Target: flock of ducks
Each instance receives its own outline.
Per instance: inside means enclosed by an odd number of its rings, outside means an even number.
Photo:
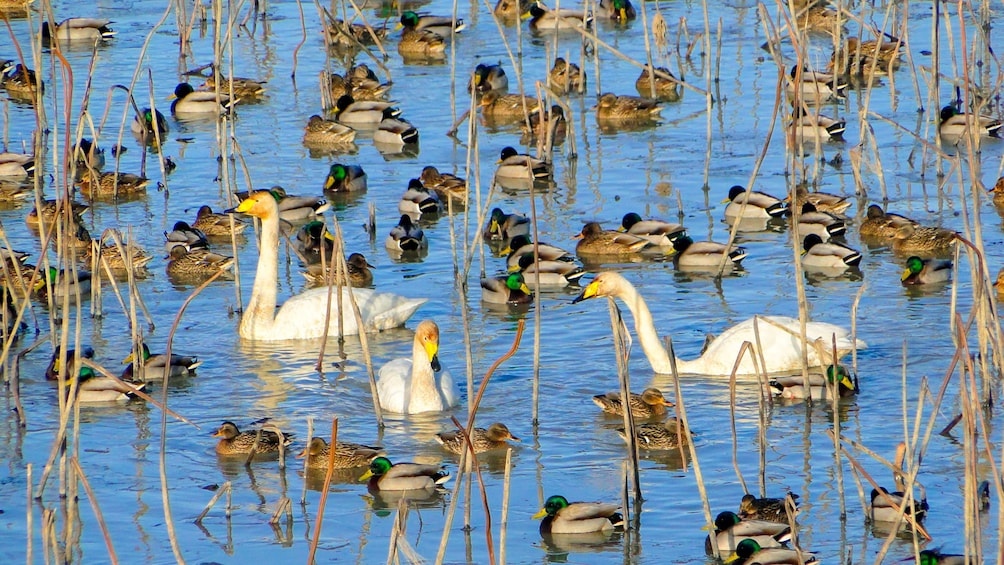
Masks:
[[[353,252],[345,261],[341,300],[331,298],[327,287],[310,289],[278,303],[278,252],[281,231],[297,225],[295,248],[312,283],[323,284],[336,280],[336,240],[320,217],[329,207],[322,197],[289,195],[279,186],[240,195],[239,205],[220,214],[202,205],[191,223],[180,221],[165,236],[169,275],[204,279],[227,271],[234,259],[209,250],[212,238],[237,238],[250,224],[240,216],[256,218],[260,228],[259,257],[252,293],[239,323],[239,336],[251,341],[294,340],[376,331],[402,326],[425,301],[375,291],[372,267],[363,255]],[[742,268],[750,248],[711,241],[694,241],[682,225],[627,213],[616,231],[590,221],[582,227],[574,253],[531,239],[529,218],[494,207],[481,236],[505,258],[503,274],[480,281],[484,302],[523,306],[542,288],[577,285],[587,270],[575,261],[671,258],[676,268],[726,272]],[[786,372],[802,366],[799,320],[775,316],[757,316],[725,330],[694,360],[673,359],[660,342],[653,317],[641,293],[621,273],[598,273],[573,302],[606,296],[618,299],[632,312],[639,341],[654,372],[728,376],[743,342],[759,340],[768,373]],[[800,189],[788,199],[734,185],[723,202],[725,219],[745,232],[779,228],[795,230],[801,238],[802,266],[839,274],[858,267],[864,255],[842,242],[851,224],[848,198]],[[363,63],[325,78],[334,119],[312,115],[304,127],[303,143],[309,147],[336,147],[354,143],[358,129],[369,130],[380,151],[398,151],[419,141],[419,131],[387,97],[391,88]],[[822,102],[842,97],[849,78],[892,71],[898,63],[902,41],[846,39],[825,73],[794,65],[785,86],[797,101],[788,128],[798,143],[841,138],[847,124],[814,111]],[[460,404],[461,394],[438,358],[440,332],[434,320],[424,320],[416,327],[411,356],[392,360],[379,369],[376,393],[383,410],[403,414],[443,412]],[[745,563],[810,563],[815,556],[788,545],[796,507],[794,498],[760,499],[747,495],[736,512],[720,512],[707,543]],[[54,351],[45,377],[64,380],[84,403],[117,400],[142,392],[147,380],[191,376],[200,363],[191,356],[154,354],[142,343],[140,361],[130,354],[120,378],[99,374],[88,362],[94,351]],[[889,247],[904,258],[903,286],[948,282],[953,265],[943,258],[959,238],[953,231],[921,224],[872,204],[858,230],[863,241]],[[358,476],[373,491],[433,490],[450,479],[442,466],[390,461],[383,448],[313,437],[300,454],[309,469],[366,469]],[[837,325],[811,321],[807,326],[808,350],[809,378],[773,375],[770,387],[784,398],[851,396],[858,390],[838,358],[865,344]],[[408,185],[399,203],[400,218],[384,243],[391,253],[420,253],[430,247],[419,221],[467,205],[467,181],[428,165]],[[468,85],[483,119],[494,124],[526,122],[527,131],[559,143],[566,129],[561,105],[545,110],[535,97],[509,93],[509,81],[502,66],[482,63],[473,68]],[[627,399],[614,392],[595,395],[592,401],[607,414],[620,415],[626,408],[641,421],[631,432],[641,449],[681,449],[689,436],[666,409],[674,407],[658,389],[651,387]],[[603,93],[594,108],[597,120],[606,124],[658,123],[664,103],[680,99],[679,83],[667,68],[645,67],[634,85],[641,96]],[[170,112],[175,116],[224,114],[240,103],[260,98],[266,90],[260,81],[210,74],[198,90],[186,81],[175,86]],[[533,31],[586,29],[598,16],[623,25],[637,16],[629,0],[601,0],[593,13],[577,10],[551,10],[539,3],[500,0],[494,12],[503,20],[526,13]],[[624,527],[618,504],[575,502],[554,494],[537,514],[542,535],[605,533]],[[138,174],[102,171],[105,156],[94,140],[82,139],[74,148],[77,189],[91,200],[142,195],[152,181]],[[451,36],[466,29],[463,21],[405,11],[400,18],[398,51],[406,60],[443,57]],[[5,257],[4,288],[23,294],[60,297],[55,293],[86,294],[87,273],[49,269],[39,278],[21,275],[37,269],[12,252]],[[292,444],[294,437],[276,430],[241,431],[228,420],[215,432],[219,456],[272,457]],[[87,264],[140,270],[152,258],[136,247],[125,249],[91,239],[80,217],[86,206],[74,204],[68,214]],[[469,432],[441,432],[434,438],[449,453],[498,451],[520,440],[499,422]],[[504,147],[493,175],[498,184],[546,181],[554,175],[550,160]],[[42,41],[107,41],[115,36],[108,20],[71,18],[54,25],[42,22]],[[939,134],[956,140],[974,131],[983,136],[1000,136],[1002,122],[947,106],[939,114]],[[33,101],[45,92],[43,80],[20,62],[0,62],[0,86],[14,99]],[[548,87],[561,94],[583,93],[587,76],[577,65],[558,56],[546,78]],[[367,175],[359,165],[333,163],[323,186],[330,193],[366,191]],[[390,30],[329,20],[325,35],[335,44],[388,39]],[[144,107],[131,123],[131,130],[144,142],[154,144],[169,132],[169,122],[159,110]],[[869,515],[873,521],[899,522],[904,493],[875,489]],[[34,175],[34,155],[0,154],[0,178],[22,181]],[[797,2],[796,20],[814,30],[833,24],[833,15],[819,2]],[[65,206],[50,200],[29,215],[29,226],[51,221]],[[920,552],[920,564],[956,563],[958,556],[927,550]],[[748,356],[736,367],[738,374],[756,374],[758,369]],[[994,187],[994,201],[1004,205],[1004,177]],[[905,511],[921,520],[927,504],[915,503]],[[346,306],[350,301],[358,306],[359,320]]]

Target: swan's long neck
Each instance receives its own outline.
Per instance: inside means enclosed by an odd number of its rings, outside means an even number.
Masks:
[[[251,337],[268,331],[274,322],[277,297],[279,225],[278,218],[278,209],[273,213],[261,218],[261,236],[259,246],[259,258],[251,297],[241,320],[240,334],[245,337]]]
[[[409,413],[436,410],[443,410],[442,398],[437,386],[433,369],[427,353],[420,340],[416,337],[413,343],[413,348],[411,382],[411,389],[409,395]]]
[[[652,315],[643,297],[631,286],[624,285],[620,288],[617,296],[621,299],[631,312],[635,321],[635,329],[643,351],[648,359],[654,371],[661,374],[671,374],[672,370],[670,357],[661,342],[655,327]],[[701,360],[687,361],[676,358],[678,372],[683,373],[690,372],[693,365]]]

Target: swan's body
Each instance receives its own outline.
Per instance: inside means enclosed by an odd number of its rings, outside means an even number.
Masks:
[[[801,368],[800,328],[798,319],[779,316],[757,316],[730,327],[711,342],[701,357],[690,361],[676,359],[678,373],[723,376],[729,376],[743,341],[756,344],[753,328],[756,319],[767,373],[792,371]],[[600,296],[612,296],[621,300],[632,313],[641,346],[654,371],[661,374],[671,374],[671,359],[661,343],[645,300],[623,276],[614,272],[605,272],[598,275],[574,301],[578,301]],[[867,345],[860,340],[852,341],[846,330],[836,325],[818,322],[808,322],[806,328],[807,337],[810,341],[808,349],[808,367],[819,367],[830,363],[830,359],[822,357],[812,344],[818,340],[826,357],[831,347],[831,337],[835,335],[838,358],[856,348],[863,348]],[[745,355],[736,373],[743,375],[757,374],[750,357]]]
[[[279,210],[274,197],[269,192],[255,192],[242,202],[235,211],[255,215],[262,223],[260,254],[252,295],[242,317],[239,332],[242,338],[254,340],[277,340],[318,338],[326,333],[336,337],[339,333],[338,295],[332,295],[330,299],[330,317],[328,287],[312,289],[290,298],[276,312],[278,266]],[[380,293],[367,289],[353,289],[352,293],[358,305],[365,331],[377,331],[401,326],[426,299],[411,299],[388,293]],[[342,330],[344,335],[356,335],[360,330],[348,302],[348,290],[343,288],[342,303],[346,305],[342,317]]]
[[[439,328],[432,320],[426,320],[419,324],[413,342],[412,357],[394,359],[380,368],[377,385],[377,392],[383,409],[391,412],[408,414],[446,410],[459,403],[459,393],[450,373],[441,369],[438,359]],[[437,379],[436,372],[440,373]]]

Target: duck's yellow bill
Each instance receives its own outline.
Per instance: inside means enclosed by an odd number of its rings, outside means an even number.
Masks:
[[[910,268],[906,268],[903,272],[901,276],[901,281],[905,281],[910,277],[911,273],[909,269]]]
[[[740,558],[738,554],[734,552],[723,562],[727,564],[732,563],[739,560]]]
[[[547,514],[547,510],[542,508],[541,510],[532,516],[532,519],[540,519],[544,518]]]
[[[130,353],[122,362],[122,364],[127,364],[132,363],[135,357],[133,353]]]
[[[731,199],[729,198],[725,198],[719,203],[723,204],[731,202]]]
[[[520,291],[527,295],[531,295],[532,293],[528,286],[524,283],[521,283],[520,287]]]
[[[359,477],[358,481],[363,481],[367,480],[373,476],[373,474],[371,470],[367,470],[363,475]]]
[[[309,447],[304,449],[301,453],[296,456],[297,459],[302,459],[308,455]]]
[[[172,93],[166,100],[171,101],[169,100],[174,100],[178,97],[176,95]]]

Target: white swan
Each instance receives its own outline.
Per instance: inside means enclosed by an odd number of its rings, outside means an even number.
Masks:
[[[234,211],[258,217],[261,221],[260,255],[251,298],[244,311],[238,333],[244,339],[269,341],[317,338],[323,336],[326,329],[329,336],[338,336],[338,294],[333,292],[330,301],[330,319],[326,325],[328,298],[328,287],[312,289],[290,298],[276,311],[278,266],[279,210],[275,199],[268,191],[258,191],[249,195]],[[427,300],[407,298],[388,293],[380,293],[367,289],[352,289],[360,311],[365,331],[377,331],[401,326]],[[348,290],[342,289],[342,302],[344,309],[342,315],[344,335],[354,335],[360,332],[350,305]]]
[[[459,400],[459,393],[449,371],[442,370],[438,358],[439,328],[432,320],[425,320],[418,325],[413,343],[412,357],[394,359],[381,367],[378,374],[377,391],[382,409],[390,412],[408,414],[446,410],[458,404]],[[440,372],[437,380],[435,372]]]
[[[614,272],[605,272],[597,275],[573,302],[600,296],[611,296],[620,299],[632,313],[641,346],[654,371],[661,374],[671,374],[671,359],[661,344],[654,325],[651,313],[644,299],[624,277]],[[798,370],[801,366],[801,355],[799,319],[777,316],[759,316],[758,328],[767,372],[772,373]],[[727,329],[710,343],[701,357],[691,361],[676,359],[678,373],[729,376],[743,342],[756,343],[753,328],[754,317]],[[808,365],[812,368],[828,364],[832,335],[836,336],[838,358],[856,348],[866,348],[864,341],[852,342],[846,330],[831,323],[808,322],[806,330],[807,337],[810,341],[808,351]],[[752,362],[745,354],[736,374],[749,375],[757,374]],[[811,342],[817,340],[824,351],[822,360]]]

